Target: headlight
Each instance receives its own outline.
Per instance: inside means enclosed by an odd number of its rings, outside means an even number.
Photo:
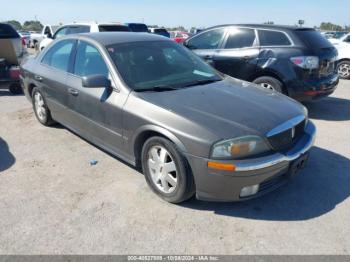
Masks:
[[[211,158],[216,159],[237,159],[251,156],[259,154],[270,151],[269,147],[261,137],[257,136],[245,136],[242,137],[221,141],[215,144],[212,149]]]

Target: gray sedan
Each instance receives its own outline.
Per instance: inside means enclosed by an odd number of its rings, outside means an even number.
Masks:
[[[35,114],[39,122],[47,126],[58,122],[110,153],[131,164],[142,168],[147,182],[153,191],[166,201],[177,203],[187,200],[196,194],[197,198],[205,200],[230,201],[244,200],[259,196],[275,189],[289,180],[305,165],[315,137],[315,126],[308,120],[307,111],[301,104],[276,92],[263,89],[255,85],[220,74],[187,49],[161,36],[120,32],[73,35],[58,39],[35,58],[29,59],[21,65],[21,78],[26,96],[32,102]]]

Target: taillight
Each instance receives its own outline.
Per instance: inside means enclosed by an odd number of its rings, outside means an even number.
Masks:
[[[14,67],[10,67],[9,71],[9,75],[11,79],[18,79],[20,75],[20,68],[17,66],[12,66]]]
[[[25,38],[21,38],[22,44],[22,46],[26,46],[26,42]]]
[[[315,69],[319,68],[319,58],[315,56],[301,56],[297,57],[292,57],[291,60],[294,64],[302,68],[307,69]]]

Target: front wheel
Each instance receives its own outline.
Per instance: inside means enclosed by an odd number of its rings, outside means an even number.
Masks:
[[[171,203],[180,203],[190,198],[194,195],[195,189],[194,180],[191,171],[187,162],[181,153],[171,141],[161,137],[153,137],[148,139],[144,145],[142,151],[142,167],[145,178],[148,184],[155,193],[163,199]]]
[[[40,123],[46,126],[49,126],[55,123],[51,116],[50,110],[49,110],[47,106],[44,98],[42,94],[38,88],[34,88],[32,94],[32,99],[33,107],[36,117]]]
[[[340,62],[337,66],[337,70],[339,77],[343,79],[348,79],[349,81],[350,77],[350,61],[344,61]]]
[[[254,80],[253,83],[254,83],[261,86],[262,87],[267,89],[276,91],[280,93],[284,93],[283,86],[283,84],[277,79],[272,77],[266,76],[264,77],[260,77]]]

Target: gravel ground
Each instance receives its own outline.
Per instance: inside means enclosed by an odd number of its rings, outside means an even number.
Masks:
[[[0,254],[189,254],[350,254],[350,142],[349,138],[350,122],[350,81],[342,81],[336,93],[331,97],[307,105],[311,117],[318,127],[318,137],[308,167],[290,184],[262,198],[242,203],[210,203],[193,200],[182,205],[172,205],[161,200],[148,189],[142,174],[88,143],[61,126],[46,128],[38,123],[27,100],[22,96],[13,96],[4,90],[0,92]],[[90,166],[90,160],[98,160],[97,166]]]

